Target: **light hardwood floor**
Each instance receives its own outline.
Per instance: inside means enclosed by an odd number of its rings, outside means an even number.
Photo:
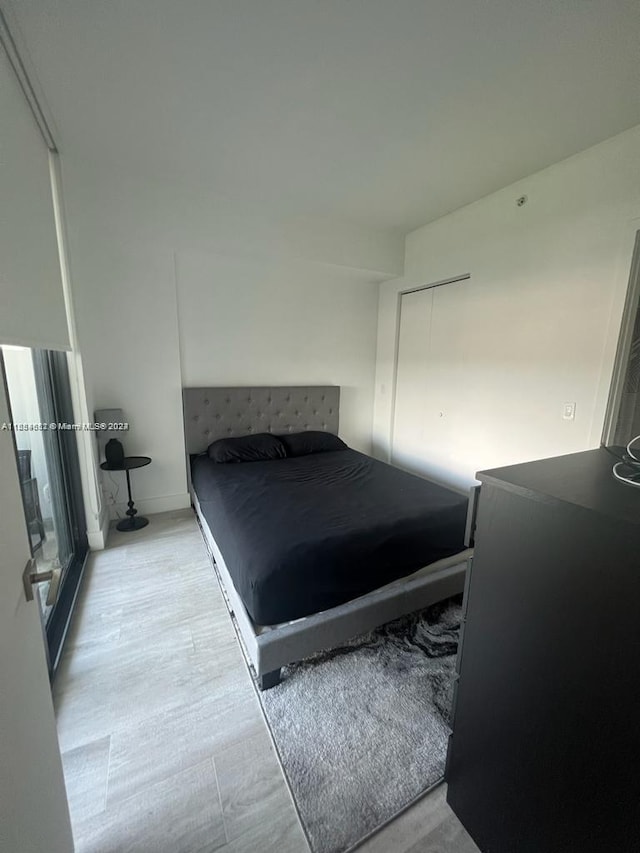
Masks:
[[[185,512],[152,516],[148,527],[131,535],[112,532],[107,550],[91,554],[74,619],[54,686],[57,721],[77,853],[305,853],[309,850],[275,752],[193,514]],[[365,853],[477,853],[477,849],[448,807],[441,786],[359,848]]]

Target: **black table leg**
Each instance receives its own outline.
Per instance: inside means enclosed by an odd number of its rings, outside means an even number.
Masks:
[[[130,471],[126,469],[126,475],[128,495],[128,509],[126,513],[129,519],[123,519],[116,524],[116,529],[123,532],[138,530],[148,525],[148,519],[137,515],[137,511],[135,508],[131,493],[130,476]]]

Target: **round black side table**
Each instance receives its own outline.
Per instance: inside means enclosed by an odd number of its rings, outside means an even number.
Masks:
[[[129,470],[139,468],[151,464],[152,458],[145,456],[127,456],[120,465],[113,466],[106,462],[100,464],[101,469],[107,471],[125,471],[128,491],[128,509],[126,514],[130,518],[120,520],[116,526],[116,529],[123,532],[138,530],[148,525],[149,522],[147,518],[138,516],[132,499]]]

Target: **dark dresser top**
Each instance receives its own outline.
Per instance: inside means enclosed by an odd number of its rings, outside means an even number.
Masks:
[[[477,477],[481,482],[499,486],[537,500],[571,503],[600,514],[640,525],[640,488],[625,485],[615,480],[611,471],[617,458],[603,448],[515,465],[478,472]]]

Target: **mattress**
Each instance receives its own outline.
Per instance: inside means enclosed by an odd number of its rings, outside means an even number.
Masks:
[[[406,576],[431,563],[464,551],[464,533],[468,498],[350,449],[285,459],[235,464],[216,464],[203,454],[192,461],[192,482],[202,512],[222,554],[233,583],[254,623],[262,625],[286,622],[334,607]]]

